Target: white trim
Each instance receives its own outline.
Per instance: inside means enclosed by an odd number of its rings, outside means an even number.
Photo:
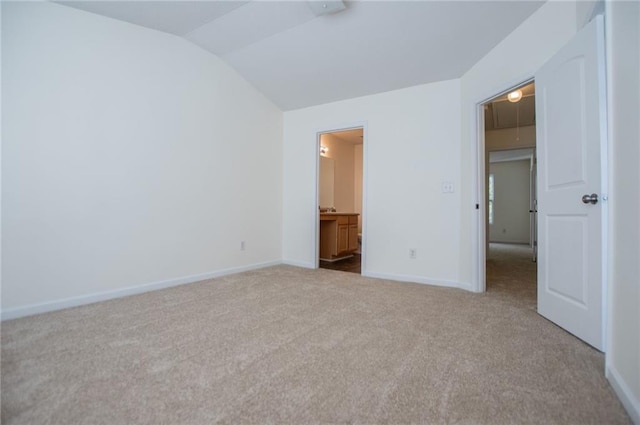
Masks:
[[[485,249],[480,247],[480,243],[486,244],[485,208],[484,183],[484,165],[485,161],[484,142],[484,110],[482,104],[475,103],[471,113],[473,129],[471,138],[472,142],[471,151],[476,159],[472,164],[472,200],[475,205],[471,221],[471,247],[472,259],[471,263],[472,267],[471,288],[472,292],[484,292],[486,285],[485,279],[486,275],[486,266]]]
[[[368,168],[367,164],[368,152],[368,121],[359,121],[330,127],[326,127],[316,130],[315,137],[316,149],[314,149],[316,157],[316,167],[314,187],[315,194],[313,207],[315,220],[315,224],[313,227],[312,239],[314,258],[313,257],[314,268],[319,268],[319,234],[320,230],[319,203],[319,168],[320,146],[320,136],[324,134],[357,129],[361,128],[363,131],[363,156],[362,197],[362,215],[361,254],[361,274],[364,276],[366,272],[366,257],[367,221],[367,216]]]
[[[320,214],[319,207],[321,206],[319,197],[320,193],[319,187],[320,181],[320,163],[321,135],[324,133],[320,131],[316,131],[315,138],[316,149],[314,149],[316,169],[315,171],[314,190],[315,195],[313,199],[314,204],[313,207],[314,212],[313,216],[315,221],[313,227],[312,242],[313,250],[312,248],[313,256],[313,269],[319,269],[320,258],[319,252]]]
[[[603,313],[604,320],[603,327],[606,331],[604,336],[605,352],[605,374],[609,377],[608,369],[612,368],[613,342],[613,292],[614,284],[613,267],[609,267],[615,257],[615,244],[613,240],[615,237],[614,227],[615,223],[615,215],[611,214],[608,200],[605,209],[603,205],[603,212],[606,210],[608,220],[607,225],[608,229],[607,242],[607,290],[606,307]],[[612,52],[613,50],[611,33],[612,23],[611,4],[606,1],[605,6],[604,22],[605,36],[605,81],[607,110],[607,141],[614,140],[613,135],[612,126],[608,125],[609,122],[613,123],[614,111],[608,106],[613,105],[613,91],[609,77],[613,64]],[[615,182],[613,174],[613,167],[608,167],[607,163],[608,182]],[[608,147],[607,158],[614,158],[613,143],[608,143]],[[608,188],[608,196],[615,196],[615,188]]]
[[[608,98],[607,81],[604,18],[601,14],[591,18],[596,20],[597,36],[598,65],[600,78],[598,79],[600,128],[600,160],[601,186],[600,190],[601,206],[601,267],[602,285],[601,302],[602,326],[601,337],[604,353],[608,351],[607,336],[608,316],[609,260],[608,253],[609,241],[609,204],[608,200],[609,192],[609,161]]]
[[[406,282],[454,288],[461,288],[466,289],[471,286],[468,284],[462,284],[458,282],[445,280],[433,279],[425,277],[413,275],[406,275],[375,272],[362,273],[363,276],[373,278],[397,281],[402,282]]]
[[[315,264],[316,263],[310,262],[291,260],[286,260],[286,259],[282,261],[282,264],[287,265],[304,268],[311,269],[315,269],[317,268]]]
[[[30,305],[2,310],[1,315],[2,321],[54,311],[119,298],[196,282],[238,273],[282,264],[282,261],[277,260],[247,265],[194,275],[187,276],[118,289],[100,292]]]
[[[366,273],[368,268],[367,261],[367,248],[366,250],[368,235],[368,212],[367,214],[368,208],[367,206],[368,202],[368,157],[369,147],[368,124],[367,120],[362,122],[363,134],[363,143],[362,184],[362,218],[361,245],[359,249],[361,256],[361,274]]]
[[[615,368],[610,365],[606,369],[605,375],[630,417],[634,424],[640,425],[640,400],[635,398],[632,391]]]
[[[470,282],[458,282],[457,285],[458,288],[464,290],[471,292],[477,292],[475,289],[474,285]]]

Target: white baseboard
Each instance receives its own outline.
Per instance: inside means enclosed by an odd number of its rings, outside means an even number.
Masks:
[[[79,306],[142,293],[200,281],[228,275],[272,266],[282,264],[280,260],[257,263],[200,274],[187,276],[118,289],[46,302],[2,310],[1,315],[2,321]]]
[[[463,290],[476,293],[478,292],[471,283],[465,282],[458,282],[457,287]]]
[[[282,264],[299,267],[313,269],[317,268],[316,267],[315,263],[309,262],[305,262],[292,260],[288,260],[284,259],[281,263]]]
[[[408,275],[392,274],[366,271],[361,275],[368,277],[405,282],[409,282],[423,284],[446,287],[459,288],[460,286],[459,282],[452,281],[442,280],[427,278],[420,276]]]
[[[606,369],[606,376],[615,392],[635,425],[640,425],[640,400],[635,398],[631,390],[615,368],[609,365]]]

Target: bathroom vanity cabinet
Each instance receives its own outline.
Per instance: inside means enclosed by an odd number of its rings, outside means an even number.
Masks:
[[[332,261],[349,256],[358,249],[358,213],[320,213],[320,259]]]

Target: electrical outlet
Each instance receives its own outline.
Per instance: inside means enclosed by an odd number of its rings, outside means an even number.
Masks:
[[[442,182],[441,189],[442,187],[442,193],[454,193],[454,184],[451,182]]]
[[[417,255],[417,250],[415,248],[411,248],[410,250],[409,248],[409,258],[412,259],[416,259]]]
[[[245,241],[241,241],[240,244],[240,249],[241,251],[245,251],[246,246]]]

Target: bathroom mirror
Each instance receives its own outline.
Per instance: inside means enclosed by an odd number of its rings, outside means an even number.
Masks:
[[[319,205],[321,209],[334,207],[334,169],[335,167],[333,159],[328,157],[320,156],[319,188]]]

